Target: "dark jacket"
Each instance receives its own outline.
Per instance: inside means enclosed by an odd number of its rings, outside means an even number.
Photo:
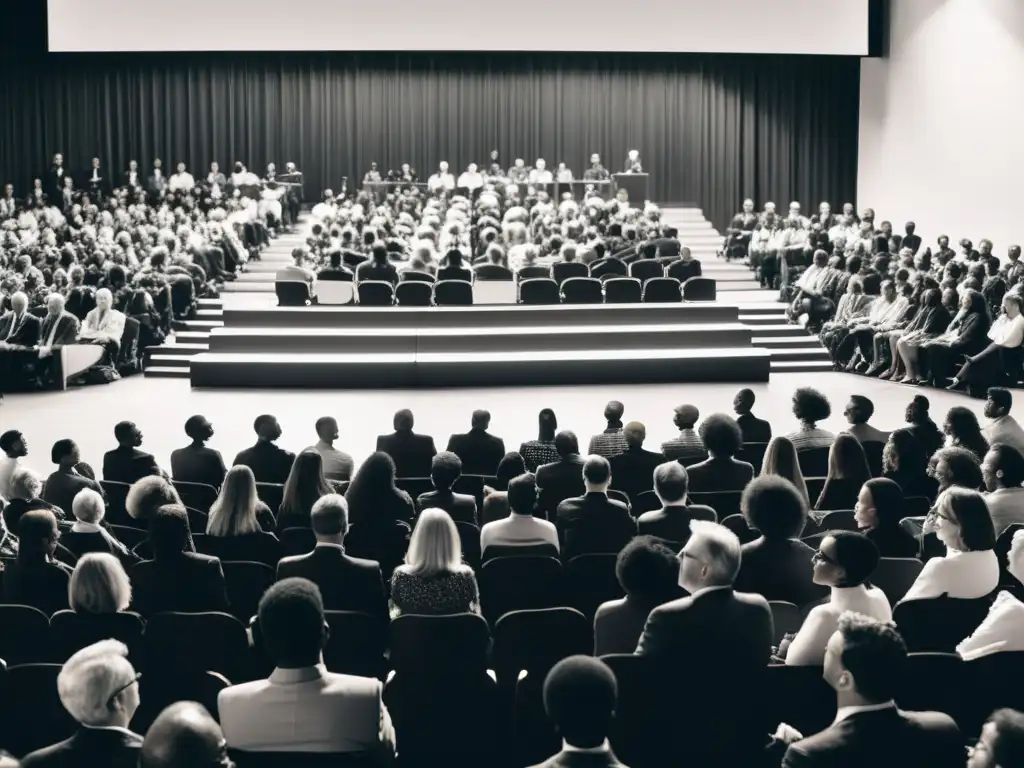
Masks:
[[[717,492],[742,491],[754,476],[754,470],[751,464],[732,458],[717,458],[711,457],[700,463],[687,467],[688,483],[689,491],[696,493],[705,492]]]
[[[226,475],[226,470],[221,454],[217,451],[202,445],[193,444],[173,451],[171,455],[171,467],[172,477],[177,481],[205,484],[219,489]]]
[[[711,522],[717,522],[717,514],[713,508],[703,505],[689,505],[664,507],[660,510],[645,512],[638,519],[638,526],[639,534],[652,536],[683,545],[690,537],[690,521],[695,520],[703,520]]]
[[[505,454],[505,447],[502,439],[490,434],[483,429],[472,429],[467,433],[451,435],[448,443],[447,450],[458,455],[462,463],[462,470],[464,474],[493,476],[501,460]]]
[[[875,528],[864,532],[875,544],[882,558],[915,558],[919,556],[921,548],[921,543],[913,534],[898,525],[889,525]]]
[[[423,477],[429,477],[432,459],[437,453],[432,436],[417,434],[411,431],[397,431],[389,435],[377,436],[376,451],[382,451],[390,455],[396,466],[396,477],[400,478]]]
[[[217,536],[207,534],[204,539],[203,550],[204,554],[215,556],[223,562],[243,561],[264,563],[272,568],[276,567],[284,551],[281,543],[273,533],[266,530],[261,530],[252,533],[230,536]],[[263,517],[258,510],[257,517]]]
[[[136,768],[144,738],[128,730],[82,727],[69,738],[28,754],[21,762],[22,768],[104,768]]]
[[[585,491],[585,485],[582,477],[583,459],[577,454],[572,454],[557,461],[539,466],[536,472],[537,485],[540,490],[538,508],[544,510],[552,520],[560,502],[568,498],[580,495]]]
[[[654,490],[653,474],[656,467],[668,461],[663,454],[645,450],[640,447],[631,447],[622,453],[612,456],[609,460],[611,471],[611,488],[625,492],[632,502],[643,492]]]
[[[75,495],[84,488],[88,488],[102,494],[102,488],[96,481],[79,474],[69,474],[58,471],[50,474],[45,483],[41,497],[45,501],[62,509],[65,518],[73,519],[72,504]]]
[[[5,341],[12,346],[34,347],[40,343],[41,323],[39,318],[27,312],[23,313],[22,317],[17,320],[17,327],[12,335],[7,338],[16,319],[12,310],[0,317],[0,341]]]
[[[75,343],[80,331],[80,322],[77,317],[65,310],[52,321],[49,315],[41,319],[40,335],[39,342],[42,345],[46,343],[53,329],[53,325],[56,324],[56,332],[53,337],[53,346],[60,346]]]
[[[741,430],[744,443],[766,443],[770,442],[772,435],[772,430],[769,422],[761,419],[756,418],[752,413],[746,413],[738,416],[736,420]]]
[[[335,611],[361,611],[386,620],[388,615],[387,602],[379,562],[350,557],[341,546],[319,545],[309,554],[283,558],[277,565],[277,580],[298,576],[311,581],[318,586],[322,595],[325,609]]]
[[[118,447],[104,454],[103,463],[103,480],[131,484],[146,476],[159,474],[159,468],[154,457],[150,454],[135,448]]]
[[[251,469],[257,482],[284,484],[290,472],[295,455],[279,447],[273,443],[260,440],[253,446],[242,451],[236,456],[233,465],[245,465]]]
[[[437,508],[445,511],[456,521],[470,523],[474,525],[478,525],[476,500],[472,495],[456,493],[449,490],[445,491],[436,490],[423,493],[416,500],[417,514],[428,508]]]
[[[3,592],[6,603],[25,605],[37,608],[48,616],[58,611],[69,608],[68,591],[72,568],[57,560],[47,561],[40,559],[30,561],[18,560],[7,563],[3,576]]]
[[[828,595],[828,589],[814,584],[811,579],[814,549],[799,540],[769,540],[763,536],[742,546],[741,568],[734,584],[736,591],[761,594],[767,601],[784,601],[803,606]]]
[[[610,499],[605,493],[591,492],[580,497],[563,500],[558,506],[555,524],[559,534],[563,562],[581,554],[606,553],[616,554],[636,535],[637,524],[624,503]]]
[[[227,611],[229,606],[224,575],[219,558],[196,553],[183,553],[166,559],[145,561],[134,565],[130,574],[133,590],[132,608],[144,616],[166,611],[198,612],[209,611]]]
[[[814,506],[815,510],[825,511],[844,510],[854,509],[862,486],[861,482],[851,479],[834,478],[826,481],[821,493]]]

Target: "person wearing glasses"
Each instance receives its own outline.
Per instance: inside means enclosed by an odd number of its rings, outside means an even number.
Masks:
[[[195,702],[181,701],[170,705],[159,714],[146,733],[138,763],[138,768],[236,768],[228,753],[227,742],[219,724],[202,705]]]
[[[967,768],[1007,768],[1011,766],[1024,765],[1024,714],[1012,709],[1005,708],[994,711],[982,728],[980,737],[974,745],[968,748],[968,759]]]
[[[16,561],[8,563],[4,571],[3,586],[5,602],[9,604],[27,605],[39,609],[48,616],[68,608],[68,593],[72,569],[54,558],[60,535],[56,516],[50,510],[29,510],[19,519],[17,532],[19,540],[18,557]]]
[[[88,768],[96,765],[111,768],[135,768],[144,739],[127,728],[140,702],[138,681],[140,677],[128,660],[128,648],[117,640],[102,640],[78,651],[64,664],[57,678],[58,695],[63,706],[80,726],[71,737],[30,754],[23,759],[21,766],[31,768]]]

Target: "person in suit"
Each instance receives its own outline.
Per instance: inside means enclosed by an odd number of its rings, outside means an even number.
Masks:
[[[947,714],[936,712],[906,712],[899,709],[894,700],[907,654],[906,646],[893,624],[848,611],[839,616],[838,628],[829,639],[824,662],[823,678],[836,692],[837,714],[832,725],[820,733],[806,737],[785,723],[780,724],[774,735],[770,750],[783,753],[782,768],[807,767],[850,768],[869,765],[879,768],[893,768],[916,765],[932,768],[958,768],[964,765],[963,741],[957,725]]]
[[[436,490],[423,493],[415,500],[418,512],[431,508],[443,509],[456,521],[477,524],[477,513],[476,500],[472,495],[453,492],[452,488],[462,473],[462,462],[455,453],[444,451],[434,456],[431,461],[430,478]]]
[[[275,668],[269,678],[231,686],[218,694],[218,711],[227,742],[231,748],[248,752],[309,752],[339,754],[357,753],[389,762],[395,756],[395,737],[389,713],[382,700],[383,686],[379,680],[327,672],[322,660],[322,653],[329,636],[322,597],[316,585],[303,578],[287,578],[272,585],[260,600],[257,619],[262,645]]]
[[[143,738],[127,728],[140,703],[138,682],[140,677],[128,659],[128,648],[122,643],[108,638],[75,652],[63,665],[57,677],[57,689],[62,705],[80,726],[70,738],[31,753],[20,764],[29,768],[92,768],[99,765],[108,768],[133,768],[137,766]]]
[[[636,655],[653,657],[669,666],[696,660],[705,665],[752,671],[765,666],[769,660],[773,636],[773,619],[767,600],[761,595],[737,592],[733,586],[741,566],[741,544],[735,533],[718,524],[694,519],[690,525],[692,534],[680,553],[679,584],[690,596],[669,602],[652,610],[637,646]]]
[[[538,506],[549,518],[553,517],[561,501],[584,492],[585,487],[582,475],[583,461],[579,454],[579,448],[576,434],[568,430],[564,430],[554,435],[554,447],[559,457],[557,461],[543,464],[537,468],[536,476],[540,494]]]
[[[589,443],[588,454],[605,456],[607,458],[621,453],[628,447],[623,432],[622,418],[624,414],[624,405],[618,401],[611,401],[605,407],[604,414],[607,424],[606,428],[602,433],[592,436]]]
[[[1011,414],[1013,398],[1010,390],[1003,387],[989,387],[986,393],[986,401],[984,407],[984,414],[990,421],[982,430],[983,437],[992,445],[999,443],[1009,446],[1024,454],[1024,429]]]
[[[18,522],[17,532],[19,543],[17,561],[7,563],[4,573],[3,588],[5,603],[25,605],[37,608],[49,616],[57,611],[68,609],[68,592],[72,568],[54,558],[60,536],[56,517],[48,510],[31,510],[24,513]]]
[[[289,476],[295,458],[294,454],[275,445],[275,441],[280,438],[282,431],[276,416],[265,414],[257,417],[254,423],[254,430],[258,437],[257,443],[251,447],[242,451],[235,457],[233,465],[246,465],[252,470],[257,482],[284,484]]]
[[[755,475],[752,464],[738,460],[734,457],[742,447],[743,438],[741,430],[737,422],[726,414],[712,414],[702,422],[699,431],[699,437],[704,447],[709,453],[709,458],[704,461],[687,467],[691,492],[718,492],[742,491]]]
[[[28,312],[28,298],[25,293],[18,291],[11,295],[11,310],[0,318],[0,402],[2,402],[2,391],[8,383],[17,383],[21,386],[28,381],[27,367],[38,354],[35,348],[39,343],[41,330],[41,320]]]
[[[72,506],[75,522],[69,532],[62,534],[62,545],[79,558],[89,552],[106,552],[120,559],[123,564],[128,565],[138,562],[138,558],[104,526],[105,506],[103,496],[91,489],[82,489],[73,499]]]
[[[874,403],[868,398],[861,395],[852,395],[845,410],[845,415],[850,426],[845,432],[854,436],[861,443],[873,442],[884,443],[888,440],[888,432],[875,428],[868,423],[874,412]]]
[[[375,450],[384,452],[390,455],[395,464],[396,476],[402,478],[430,476],[431,462],[437,452],[432,437],[428,435],[421,435],[413,433],[414,419],[411,410],[403,409],[395,413],[393,421],[395,431],[391,434],[378,436]]]
[[[756,398],[754,393],[751,389],[745,388],[738,391],[733,402],[734,411],[737,415],[737,422],[741,430],[744,443],[762,443],[766,444],[771,441],[772,431],[770,423],[754,416],[752,410]]]
[[[533,768],[625,768],[611,749],[608,738],[614,720],[618,694],[615,674],[599,659],[578,655],[561,660],[548,673],[543,684],[543,701],[546,714],[554,729],[562,738],[562,751]]]
[[[169,182],[168,178],[162,169],[162,162],[160,158],[156,158],[153,162],[152,170],[147,180],[147,191],[150,197],[151,203],[155,202],[162,198]]]
[[[206,442],[215,434],[213,426],[203,415],[193,415],[184,423],[184,431],[192,441],[190,445],[174,450],[171,454],[171,469],[174,480],[208,485],[214,488],[220,488],[227,472],[220,452],[206,446]]]
[[[557,507],[556,524],[562,544],[561,549],[563,560],[567,561],[578,555],[593,553],[618,553],[637,533],[637,524],[624,503],[609,498],[607,492],[612,480],[610,465],[607,459],[602,456],[593,455],[587,457],[583,465],[582,473],[585,489],[584,496],[563,500]]]
[[[625,451],[609,458],[612,476],[612,488],[625,492],[632,502],[643,492],[653,490],[655,468],[668,461],[664,454],[643,450],[643,443],[646,437],[646,427],[640,422],[629,422],[623,431],[627,446]]]
[[[142,444],[143,436],[137,425],[129,421],[122,421],[115,425],[114,434],[119,446],[103,455],[103,480],[131,484],[145,476],[157,474],[163,474],[152,455],[139,449]]]
[[[106,177],[106,173],[101,167],[100,159],[94,156],[91,161],[91,167],[83,176],[82,181],[83,187],[93,200],[100,202],[110,194],[111,187],[110,180]]]
[[[349,527],[347,502],[343,496],[331,494],[319,499],[312,508],[310,521],[317,543],[313,551],[307,554],[283,558],[277,565],[277,581],[297,577],[306,579],[315,584],[320,591],[325,609],[335,611],[359,611],[377,616],[384,622],[388,617],[387,602],[379,563],[349,556],[345,553],[344,539]]]
[[[234,765],[229,757],[227,749],[228,745],[221,727],[203,706],[195,702],[179,701],[168,706],[160,713],[149,728],[144,739],[137,768],[196,768],[200,766],[219,766],[223,768]]]
[[[165,505],[158,510],[150,523],[149,541],[152,547],[154,559],[133,565],[130,575],[133,587],[133,609],[146,616],[165,611],[201,612],[206,611],[227,611],[229,606],[224,575],[219,558],[195,553],[185,507],[175,505]]]
[[[487,410],[474,410],[471,420],[471,430],[467,433],[450,435],[447,450],[457,455],[462,460],[463,470],[466,474],[490,476],[494,474],[505,453],[504,443],[502,439],[487,433],[491,417]]]
[[[52,164],[43,177],[43,191],[50,200],[60,200],[61,192],[65,185],[65,178],[71,177],[64,166],[63,157],[62,153],[56,153],[53,157]]]
[[[40,383],[46,386],[51,379],[56,380],[59,375],[58,363],[54,351],[65,345],[74,344],[77,340],[80,329],[80,321],[70,312],[65,311],[65,298],[59,293],[51,293],[46,300],[47,313],[41,323],[38,354],[39,358],[37,373]]]
[[[130,198],[134,199],[140,191],[144,191],[146,187],[142,174],[138,171],[138,165],[137,160],[129,160],[128,169],[121,174],[121,187],[129,189]]]
[[[653,476],[655,493],[662,505],[661,509],[645,512],[638,519],[638,530],[641,535],[654,536],[681,548],[690,537],[690,520],[704,520],[717,523],[717,514],[713,508],[703,505],[691,505],[687,504],[688,482],[687,470],[677,462],[668,462],[658,466],[654,471]]]
[[[697,433],[694,428],[699,418],[699,411],[695,406],[687,404],[675,407],[673,421],[679,432],[678,436],[662,444],[661,451],[668,459],[678,461],[685,466],[691,464],[697,463],[707,458],[707,452]]]

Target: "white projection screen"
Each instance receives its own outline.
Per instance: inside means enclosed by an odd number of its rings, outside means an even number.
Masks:
[[[48,36],[50,52],[380,51],[633,52],[767,54],[868,55],[869,0],[586,0],[231,0],[48,0]]]

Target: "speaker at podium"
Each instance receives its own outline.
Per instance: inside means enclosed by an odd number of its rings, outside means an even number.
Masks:
[[[626,190],[630,203],[634,205],[640,205],[649,199],[649,174],[645,173],[618,173],[613,175],[617,190]]]

